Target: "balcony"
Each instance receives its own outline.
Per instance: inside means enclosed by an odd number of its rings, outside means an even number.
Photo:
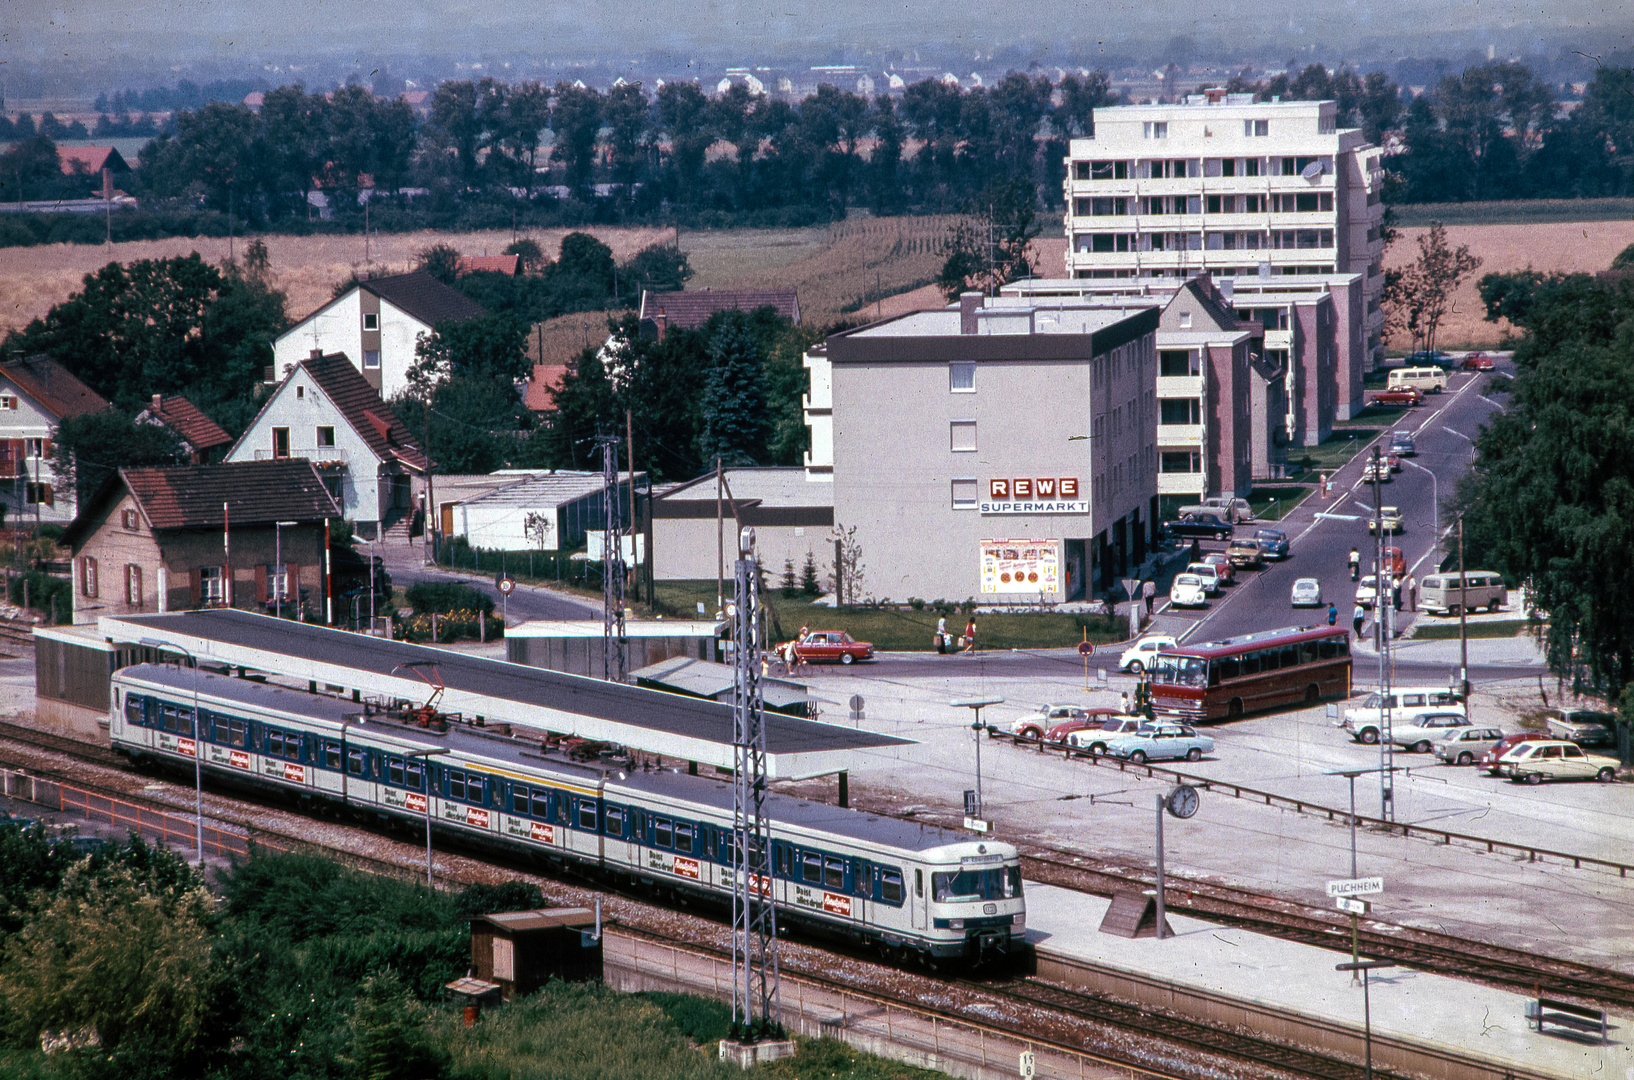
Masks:
[[[348,451],[343,447],[317,447],[315,448],[294,449],[282,455],[270,449],[258,449],[254,451],[256,461],[289,459],[288,458],[308,460],[321,467],[345,467],[348,463]]]

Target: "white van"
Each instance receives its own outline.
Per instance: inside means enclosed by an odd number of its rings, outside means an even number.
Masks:
[[[1408,367],[1391,370],[1388,374],[1386,388],[1390,390],[1412,388],[1426,394],[1439,392],[1446,387],[1448,380],[1446,371],[1440,367]]]
[[[1407,725],[1426,714],[1467,714],[1464,706],[1455,692],[1447,687],[1409,687],[1396,689],[1388,696],[1376,691],[1369,693],[1355,706],[1345,709],[1336,725],[1346,731],[1355,741],[1370,745],[1378,743],[1380,733],[1381,709],[1389,712],[1391,723]]]
[[[1492,612],[1507,604],[1507,591],[1501,576],[1494,572],[1476,570],[1464,572],[1461,586],[1460,575],[1455,572],[1428,575],[1422,580],[1420,590],[1420,604],[1426,612],[1438,614],[1456,614],[1460,609],[1471,610],[1484,608]]]

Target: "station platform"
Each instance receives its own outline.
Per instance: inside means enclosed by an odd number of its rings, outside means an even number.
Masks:
[[[1244,1024],[1305,1045],[1332,1046],[1360,1060],[1364,1052],[1364,998],[1362,986],[1334,965],[1350,961],[1348,952],[1329,951],[1173,914],[1166,919],[1175,936],[1127,938],[1098,931],[1111,900],[1029,882],[1026,886],[1030,940],[1038,950],[1040,977],[1101,988],[1154,1006]],[[1609,1016],[1609,1042],[1600,1045],[1598,1036],[1565,1032],[1551,1026],[1543,1034],[1530,1028],[1523,995],[1403,967],[1372,971],[1368,982],[1374,1069],[1450,1078],[1481,1077],[1634,1078],[1634,1050],[1629,1041],[1634,1019]]]

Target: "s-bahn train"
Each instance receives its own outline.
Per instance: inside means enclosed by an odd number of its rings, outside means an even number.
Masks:
[[[668,771],[636,772],[563,760],[530,741],[463,724],[421,727],[365,712],[359,703],[167,664],[138,664],[114,673],[110,723],[112,746],[133,759],[191,763],[202,746],[201,768],[215,775],[389,818],[434,822],[440,831],[655,891],[728,901],[731,895],[732,788],[729,783]],[[976,965],[1024,955],[1025,909],[1017,851],[1008,844],[771,793],[766,801],[774,873],[771,885],[781,924],[797,924],[878,948],[892,958]],[[195,734],[194,701],[201,721]]]

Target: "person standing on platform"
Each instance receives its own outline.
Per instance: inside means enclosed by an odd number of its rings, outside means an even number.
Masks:
[[[1362,639],[1362,630],[1366,615],[1366,611],[1358,602],[1353,609],[1353,626],[1355,635],[1358,642]]]
[[[1409,609],[1413,612],[1417,612],[1417,584],[1416,579],[1413,575],[1409,574],[1406,580],[1406,588],[1408,597]]]
[[[977,650],[977,627],[972,615],[966,625],[964,637],[965,641],[964,652],[974,654]]]
[[[1154,581],[1149,579],[1142,585],[1142,593],[1145,603],[1146,614],[1148,619],[1152,618],[1156,589]]]

